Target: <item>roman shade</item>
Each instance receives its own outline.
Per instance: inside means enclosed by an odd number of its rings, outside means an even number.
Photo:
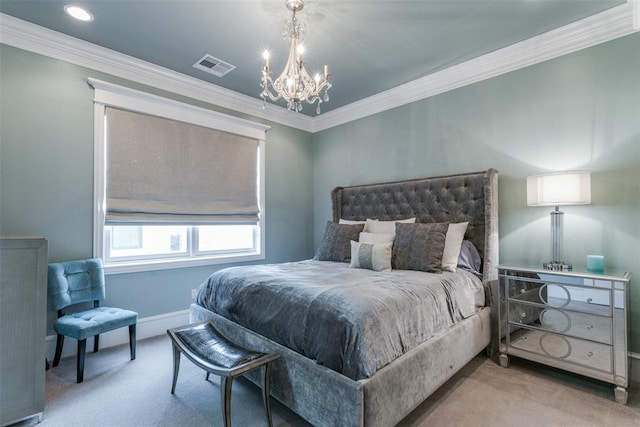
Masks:
[[[107,106],[106,110],[106,223],[110,224],[135,222],[208,224],[217,223],[256,223],[259,215],[258,190],[258,160],[259,140],[210,128]]]

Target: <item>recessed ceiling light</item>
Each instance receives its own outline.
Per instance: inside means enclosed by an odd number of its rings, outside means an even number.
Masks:
[[[90,22],[94,20],[94,18],[92,14],[83,8],[78,6],[72,5],[65,5],[64,8],[65,12],[74,18],[86,22]]]

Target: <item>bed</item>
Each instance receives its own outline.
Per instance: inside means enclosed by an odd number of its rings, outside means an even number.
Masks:
[[[272,369],[271,395],[316,426],[393,426],[401,420],[481,351],[494,352],[498,341],[497,311],[490,308],[495,303],[498,255],[497,170],[479,172],[385,183],[334,188],[331,194],[333,215],[318,252],[322,251],[329,229],[342,222],[362,222],[372,218],[382,222],[414,218],[420,226],[397,225],[397,230],[424,229],[424,224],[459,223],[468,222],[464,238],[480,252],[482,258],[478,283],[481,292],[473,291],[468,302],[453,306],[444,300],[445,314],[426,320],[429,310],[419,312],[420,325],[440,324],[423,332],[413,324],[406,327],[413,340],[394,332],[391,320],[376,322],[376,316],[369,318],[355,331],[341,327],[331,316],[348,317],[355,312],[378,312],[378,303],[392,294],[383,288],[393,281],[393,289],[403,283],[402,294],[439,301],[438,287],[421,283],[425,275],[438,282],[474,284],[473,274],[458,268],[456,273],[446,271],[435,274],[404,270],[378,271],[350,267],[354,262],[337,262],[323,258],[292,263],[225,269],[213,274],[199,289],[196,301],[190,308],[190,321],[213,320],[223,332],[239,344],[255,350],[280,353],[281,358]],[[310,302],[302,309],[310,318],[323,318],[330,324],[332,333],[326,333],[325,328],[308,324],[300,334],[291,327],[301,322],[294,312],[282,311],[310,294]],[[382,337],[393,337],[387,347],[376,351],[370,341],[359,339],[375,330]],[[282,304],[262,291],[280,284],[277,295],[294,292],[291,302]],[[465,285],[446,285],[447,298],[464,293]],[[257,314],[250,311],[257,301],[267,301],[268,310]],[[318,289],[314,276],[325,277],[330,289]],[[397,314],[406,310],[407,297],[392,306]],[[240,287],[236,282],[245,281],[248,272],[252,272],[252,285]],[[283,317],[287,327],[270,325],[271,319]],[[316,302],[326,298],[329,309],[318,309]],[[347,344],[332,353],[340,345],[335,336],[346,337]],[[239,295],[240,302],[227,302],[227,294]],[[336,306],[346,306],[345,311],[336,315],[331,313]],[[379,281],[375,293],[368,287],[370,281]],[[412,320],[396,320],[398,330]],[[255,384],[260,384],[259,375],[248,376]],[[368,300],[360,299],[363,293],[376,294]],[[298,276],[290,282],[289,273],[293,268]],[[360,295],[351,301],[345,293]],[[397,233],[394,248],[402,241]],[[296,284],[309,281],[307,288]]]

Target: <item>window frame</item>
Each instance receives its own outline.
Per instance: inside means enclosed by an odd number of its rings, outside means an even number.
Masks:
[[[114,262],[105,260],[105,274],[111,274],[158,270],[248,261],[265,259],[265,146],[266,132],[270,127],[265,125],[140,91],[95,79],[89,77],[88,82],[94,89],[94,192],[93,227],[93,253],[95,257],[105,258],[106,170],[105,112],[106,105],[193,124],[252,138],[258,140],[258,201],[260,212],[257,227],[255,251],[249,252],[201,253],[193,246],[198,240],[190,237],[188,255],[184,257],[162,257]],[[193,238],[193,231],[188,232]]]

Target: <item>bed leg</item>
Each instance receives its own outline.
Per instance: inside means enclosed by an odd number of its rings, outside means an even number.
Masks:
[[[485,348],[485,353],[488,358],[492,358],[494,354],[494,350],[492,346],[492,343]]]

